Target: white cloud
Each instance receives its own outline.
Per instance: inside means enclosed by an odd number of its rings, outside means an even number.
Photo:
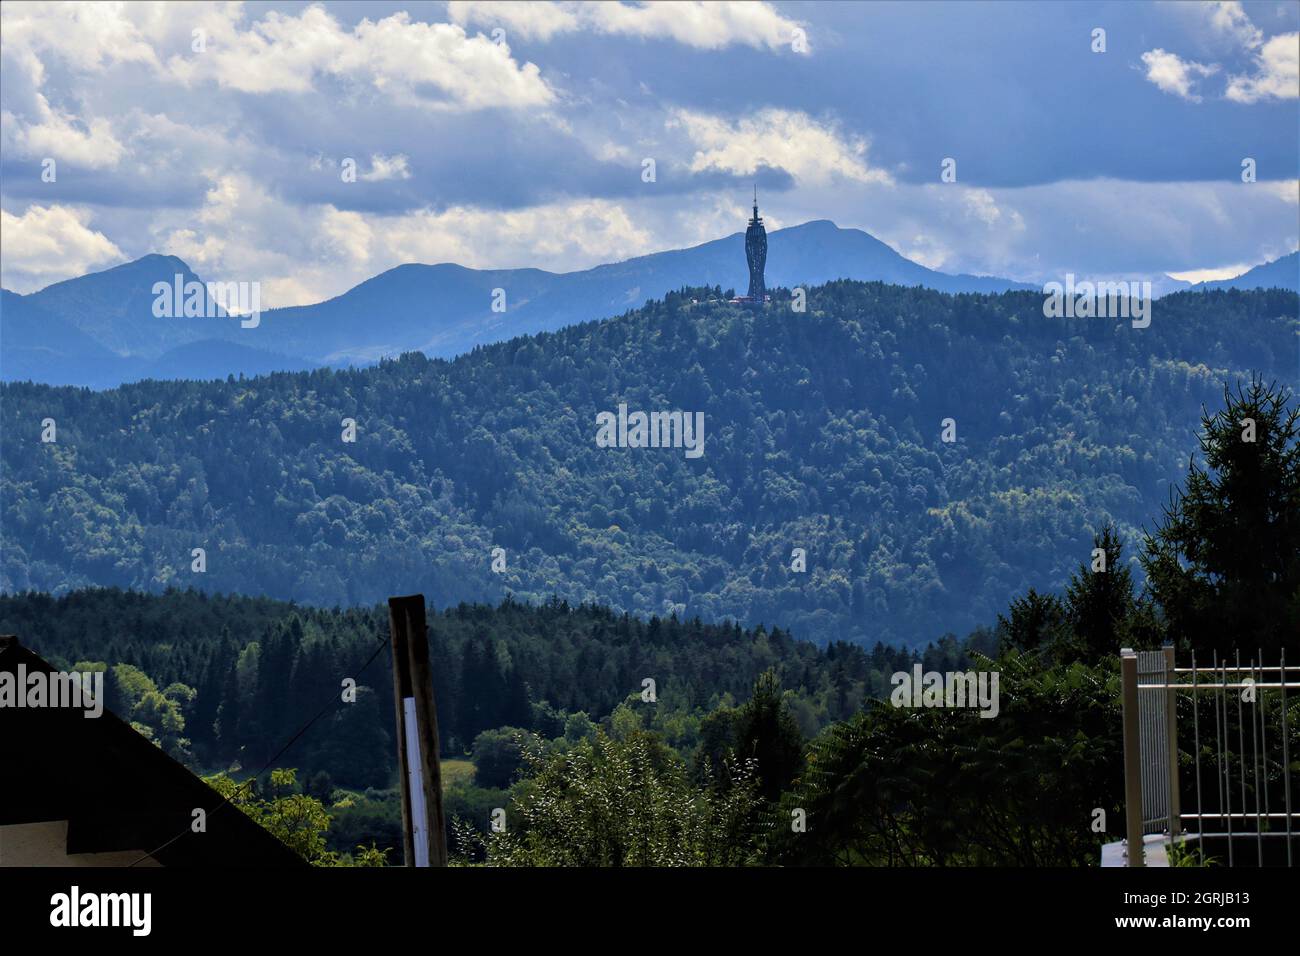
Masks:
[[[923,233],[918,233],[897,243],[897,249],[902,255],[928,268],[939,270],[952,256],[952,251],[934,238]]]
[[[23,158],[53,158],[89,168],[113,168],[125,153],[109,122],[102,118],[76,115],[71,104],[53,106],[43,89],[48,75],[43,57],[52,57],[78,72],[99,72],[111,64],[130,62],[155,62],[150,47],[113,4],[57,4],[47,8],[33,4],[8,4],[0,8],[0,26],[4,39],[4,55],[0,63],[6,107],[0,114],[0,149]]]
[[[369,172],[360,174],[359,178],[364,181],[375,182],[396,179],[411,179],[411,174],[408,167],[408,157],[402,154],[398,154],[388,157],[376,153],[371,155],[371,168]]]
[[[0,26],[3,30],[7,54],[25,57],[48,53],[81,72],[101,72],[109,66],[124,63],[140,63],[158,66],[159,62],[150,40],[132,18],[133,14],[147,14],[151,4],[130,4],[95,2],[48,3],[9,3],[0,8]]]
[[[1171,93],[1191,102],[1200,102],[1202,98],[1191,90],[1199,78],[1215,74],[1219,68],[1215,63],[1208,65],[1182,59],[1176,54],[1158,48],[1144,53],[1141,58],[1147,69],[1146,78],[1164,92]]]
[[[800,182],[825,183],[836,176],[864,183],[892,181],[888,173],[867,164],[868,143],[864,138],[843,135],[834,124],[820,123],[802,112],[768,108],[734,122],[721,117],[680,109],[675,111],[668,122],[669,129],[683,129],[695,151],[690,163],[691,171],[719,170],[737,175],[752,175],[761,166],[783,169]]]
[[[1233,103],[1250,104],[1267,99],[1292,99],[1300,97],[1300,33],[1279,34],[1265,41],[1263,32],[1253,24],[1241,4],[1235,0],[1222,0],[1216,3],[1181,8],[1191,10],[1198,16],[1205,17],[1212,35],[1251,55],[1253,72],[1229,75],[1224,97]],[[1191,89],[1200,78],[1219,72],[1220,64],[1204,64],[1182,59],[1176,54],[1156,49],[1142,54],[1142,60],[1147,68],[1146,78],[1163,90],[1193,102],[1200,102],[1202,98]]]
[[[1263,188],[1277,196],[1283,202],[1300,205],[1300,179],[1264,181],[1258,182],[1259,187]]]
[[[1300,33],[1279,34],[1264,43],[1255,60],[1255,71],[1253,75],[1231,75],[1225,95],[1231,101],[1248,104],[1263,99],[1294,99],[1300,96]]]
[[[533,63],[517,64],[508,47],[481,36],[470,37],[456,24],[415,22],[403,11],[375,22],[364,18],[350,31],[321,6],[310,6],[295,16],[272,11],[245,28],[218,32],[209,40],[207,51],[186,58],[174,57],[167,64],[174,78],[189,85],[210,79],[227,88],[254,93],[284,92],[301,93],[313,90],[316,76],[325,75],[368,84],[383,95],[445,108],[469,110],[496,107],[536,107],[551,103],[555,96]]]
[[[110,239],[89,226],[90,212],[73,207],[57,205],[47,206],[32,205],[21,215],[14,215],[0,208],[0,232],[5,236],[0,251],[0,285],[24,294],[51,282],[83,274],[95,266],[122,260],[126,257]]]
[[[52,109],[43,94],[37,93],[38,119],[34,122],[26,122],[8,110],[0,111],[0,142],[5,150],[26,158],[51,158],[90,168],[114,168],[124,155],[124,147],[115,136],[108,120],[95,117],[80,123],[73,115]]]
[[[1214,267],[1178,272],[1169,272],[1168,275],[1172,278],[1195,284],[1202,282],[1234,278],[1253,268],[1255,264],[1251,263],[1240,263],[1221,267]]]
[[[208,81],[245,93],[309,92],[319,76],[331,76],[373,87],[384,95],[454,109],[543,106],[555,98],[534,63],[517,64],[507,47],[480,36],[471,37],[457,24],[415,22],[403,11],[377,21],[363,19],[349,30],[321,5],[309,6],[296,15],[271,11],[249,22],[242,4],[127,4],[92,2],[88,3],[5,4],[3,23],[7,56],[22,57],[37,88],[45,77],[41,57],[52,56],[80,73],[100,73],[118,64],[133,63],[149,68],[161,78],[189,86]],[[195,52],[191,46],[193,30],[202,30],[205,49]],[[164,58],[160,51],[179,48],[185,53]]]
[[[1257,47],[1263,42],[1263,34],[1251,21],[1238,0],[1221,0],[1221,2],[1209,3],[1203,8],[1212,30],[1236,44],[1249,49]]]
[[[546,41],[555,35],[583,30],[600,34],[669,39],[698,49],[718,49],[737,44],[773,50],[792,49],[794,35],[800,24],[783,16],[768,3],[748,0],[741,2],[653,2],[634,5],[616,2],[483,2],[479,0],[453,0],[448,6],[449,16],[460,25],[473,24],[489,30],[497,26],[526,38]]]
[[[500,0],[490,3],[474,2],[470,0],[453,0],[448,5],[448,14],[453,22],[465,26],[472,24],[490,31],[499,27],[507,32],[507,42],[510,33],[515,33],[527,40],[549,41],[556,34],[574,32],[581,28],[582,22],[574,5],[533,0]]]
[[[991,228],[1000,223],[1012,229],[1023,230],[1024,226],[1023,220],[1018,212],[1012,209],[1005,213],[989,189],[977,188],[967,188],[960,191],[967,215],[982,222]],[[944,191],[949,195],[953,190],[948,186],[933,187]]]
[[[623,259],[655,250],[653,239],[618,202],[599,199],[579,199],[507,211],[458,206],[440,212],[428,211],[384,219],[376,232],[378,239],[376,254],[395,264],[408,261],[435,263],[449,261],[477,268],[577,268]]]
[[[375,240],[374,231],[363,215],[354,211],[339,210],[332,207],[327,207],[322,211],[321,222],[321,232],[335,252],[350,264],[363,266],[369,262],[372,247]]]
[[[164,210],[153,222],[153,249],[182,258],[206,279],[261,281],[264,307],[278,307],[316,302],[336,295],[382,271],[407,262],[453,262],[473,268],[581,268],[657,250],[656,238],[617,202],[595,199],[576,199],[507,211],[462,205],[390,215],[341,210],[329,204],[293,205],[279,198],[252,176],[211,172],[212,183],[202,210]]]

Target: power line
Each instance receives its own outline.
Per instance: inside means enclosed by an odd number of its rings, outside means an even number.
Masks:
[[[232,802],[246,788],[278,761],[280,757],[322,717],[332,708],[337,705],[336,692],[332,692],[329,701],[305,724],[255,773],[250,776],[216,807],[209,812],[214,814]],[[151,858],[190,832],[190,828],[186,828],[156,848],[130,864],[128,868],[133,867],[146,860]],[[369,659],[353,672],[358,675],[362,674],[389,645],[388,639],[381,639]]]

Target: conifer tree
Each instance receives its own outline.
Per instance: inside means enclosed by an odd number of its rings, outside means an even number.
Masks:
[[[1153,594],[1163,612],[1171,638],[1200,651],[1277,650],[1300,635],[1300,408],[1291,407],[1291,391],[1254,377],[1247,386],[1224,392],[1224,407],[1213,414],[1203,412],[1200,442],[1204,463],[1191,459],[1184,489],[1173,494],[1159,529],[1146,536],[1143,560]]]

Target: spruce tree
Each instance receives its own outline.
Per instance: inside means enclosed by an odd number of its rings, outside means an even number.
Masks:
[[[1207,655],[1211,650],[1278,651],[1287,642],[1294,648],[1300,625],[1300,409],[1290,407],[1292,394],[1285,388],[1253,377],[1248,386],[1224,393],[1225,407],[1212,415],[1203,411],[1200,444],[1204,463],[1191,459],[1184,489],[1173,494],[1159,529],[1146,536],[1143,560],[1152,593],[1163,612],[1171,638]]]

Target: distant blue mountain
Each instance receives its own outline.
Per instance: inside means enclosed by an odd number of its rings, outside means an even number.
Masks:
[[[1202,291],[1220,289],[1280,288],[1300,292],[1300,252],[1293,252],[1288,255],[1255,267],[1235,278],[1198,283],[1190,287],[1191,291]]]
[[[399,266],[321,304],[268,311],[257,333],[267,348],[332,364],[365,363],[406,350],[418,350],[435,357],[451,357],[488,343],[622,313],[684,286],[743,287],[747,282],[742,233],[690,248],[657,253],[562,275],[538,270],[474,270],[451,264]],[[841,278],[924,286],[947,292],[996,292],[1035,287],[1005,279],[940,273],[910,261],[867,233],[822,220],[770,233],[766,275],[770,286],[814,285]],[[502,314],[491,311],[493,289],[505,290],[507,310]]]
[[[36,302],[34,296],[22,296],[0,289],[0,372],[5,380],[32,380],[55,385],[104,385],[132,378],[140,363],[115,353],[65,319],[48,311]]]
[[[690,248],[666,251],[566,274],[533,269],[475,270],[452,264],[406,264],[377,275],[339,296],[317,304],[265,311],[257,328],[247,328],[215,306],[211,318],[159,318],[152,314],[156,282],[201,281],[183,260],[155,254],[104,271],[61,282],[24,297],[6,291],[0,302],[0,378],[103,388],[144,378],[203,379],[369,363],[409,350],[449,358],[488,343],[619,314],[685,285],[741,289],[747,282],[742,232]],[[769,234],[768,285],[791,287],[848,279],[925,287],[948,293],[991,293],[1040,287],[1003,278],[942,273],[913,262],[867,233],[820,219]],[[1296,290],[1296,253],[1223,283],[1206,283],[1192,288],[1277,286]],[[505,312],[492,311],[494,289],[504,290]]]
[[[120,354],[105,346],[68,319],[44,307],[36,296],[22,296],[0,289],[0,372],[5,381],[33,380],[47,384],[105,388],[125,382],[152,379],[222,380],[230,374],[257,375],[278,371],[300,371],[319,367],[317,362],[273,353],[236,342],[217,339],[203,339],[185,342],[150,358],[142,354]],[[137,340],[143,337],[127,322],[104,321],[106,331],[135,332]],[[160,338],[166,341],[170,336],[160,330]],[[237,321],[227,320],[238,331]],[[185,320],[191,323],[216,320]]]

